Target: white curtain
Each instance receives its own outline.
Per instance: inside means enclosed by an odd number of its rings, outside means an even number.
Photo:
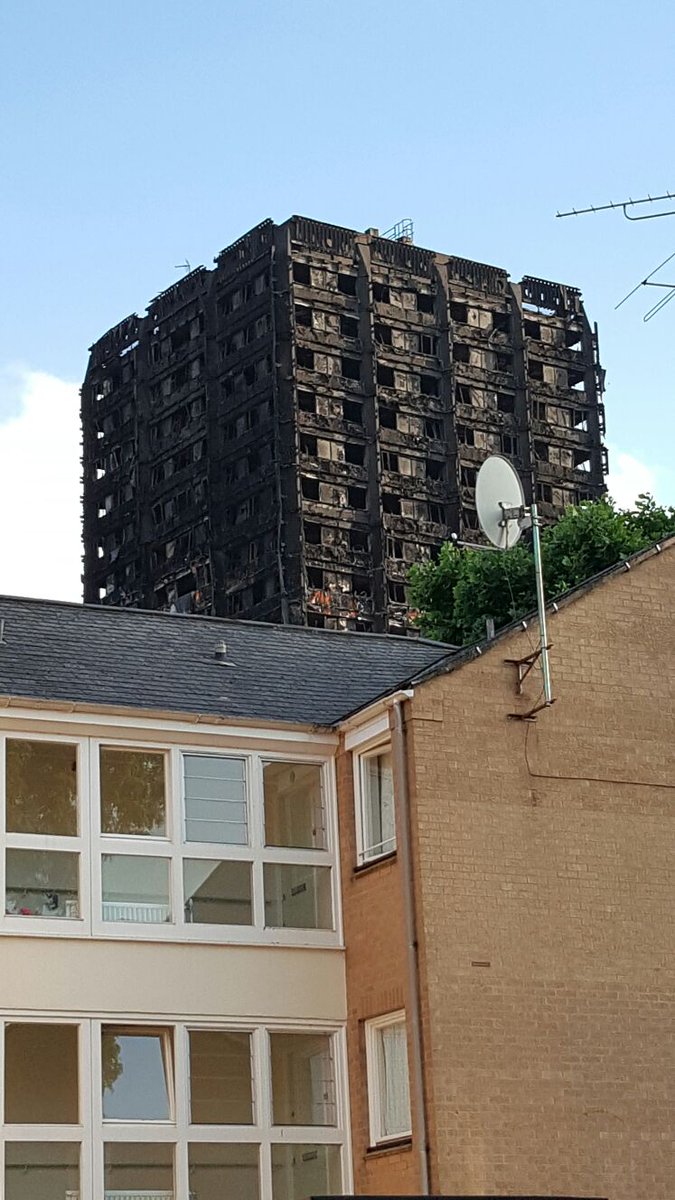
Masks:
[[[408,1133],[411,1127],[406,1031],[404,1021],[399,1024],[386,1026],[379,1031],[380,1047],[380,1063],[382,1136],[389,1136]]]
[[[393,781],[391,754],[387,752],[380,755],[375,755],[365,760],[366,772],[366,799],[364,817],[364,852],[384,853],[395,848],[395,825]]]

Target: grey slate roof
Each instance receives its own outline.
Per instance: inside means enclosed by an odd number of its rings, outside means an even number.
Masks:
[[[455,651],[442,643],[384,635],[332,631],[30,599],[0,596],[0,621],[5,621],[0,651],[0,696],[155,710],[307,725],[329,725],[396,687]],[[226,641],[226,664],[217,662],[214,649],[220,641]]]

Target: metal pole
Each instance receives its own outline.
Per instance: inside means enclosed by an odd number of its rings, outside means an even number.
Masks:
[[[541,553],[540,530],[540,521],[536,503],[531,503],[530,510],[532,521],[534,558],[538,611],[541,645],[541,659],[545,702],[549,706],[553,701],[551,685],[546,618],[544,586]]]
[[[393,706],[394,727],[392,740],[395,763],[396,785],[397,826],[401,841],[400,848],[406,939],[408,994],[412,1039],[411,1088],[414,1112],[413,1128],[419,1163],[420,1195],[426,1196],[430,1194],[428,1137],[425,1105],[421,1008],[417,934],[414,892],[414,873],[411,844],[407,746],[401,700],[395,700]]]

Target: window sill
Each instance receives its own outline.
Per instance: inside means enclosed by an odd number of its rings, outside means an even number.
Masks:
[[[406,1135],[399,1138],[383,1143],[368,1147],[366,1151],[366,1157],[370,1159],[378,1157],[397,1153],[410,1151],[412,1148],[412,1135]]]
[[[353,872],[353,876],[360,876],[374,869],[386,864],[390,863],[396,859],[397,855],[397,850],[395,849],[387,853],[374,858],[354,867]]]
[[[336,931],[318,930],[269,929],[257,931],[252,927],[226,927],[226,934],[219,927],[209,932],[210,927],[139,924],[132,922],[91,923],[82,919],[39,918],[13,915],[0,920],[0,936],[44,939],[60,938],[68,940],[107,943],[122,942],[135,945],[149,944],[181,946],[200,946],[288,949],[345,949]]]

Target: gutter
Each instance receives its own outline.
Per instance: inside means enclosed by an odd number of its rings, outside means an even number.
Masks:
[[[396,704],[408,699],[412,699],[414,692],[411,688],[398,688],[393,691],[384,693],[366,705],[354,711],[346,717],[338,719],[333,725],[341,731],[348,734],[371,722],[378,716],[386,712]]]
[[[420,1195],[430,1195],[429,1154],[424,1089],[420,991],[417,932],[413,880],[413,868],[411,847],[407,744],[403,719],[402,698],[407,694],[399,692],[393,700],[392,711],[393,715],[392,748],[395,770],[398,821],[400,838],[400,858],[402,871],[406,942],[406,954],[412,1055],[411,1070],[411,1094],[413,1113],[413,1131],[417,1133],[420,1181]]]

